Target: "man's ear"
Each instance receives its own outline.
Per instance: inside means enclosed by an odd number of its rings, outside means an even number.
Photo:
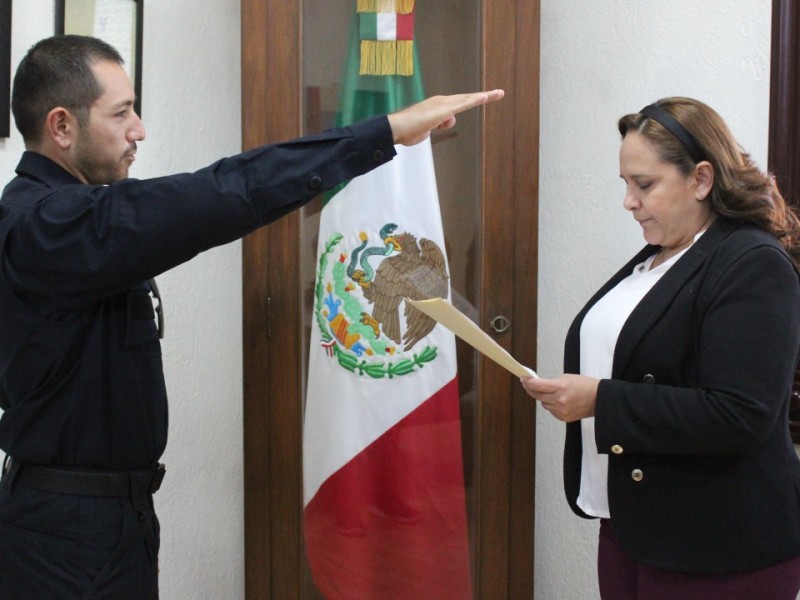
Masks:
[[[72,144],[77,130],[77,121],[74,115],[70,111],[63,107],[55,107],[48,112],[45,119],[44,137],[51,139],[59,148],[67,150]]]
[[[707,161],[702,161],[695,166],[694,174],[697,196],[697,200],[701,201],[706,199],[710,194],[713,187],[715,176],[713,165]]]

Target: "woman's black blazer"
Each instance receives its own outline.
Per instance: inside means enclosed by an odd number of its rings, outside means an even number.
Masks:
[[[719,573],[752,570],[800,556],[800,464],[788,431],[788,408],[800,341],[800,281],[791,260],[773,236],[754,227],[719,218],[667,272],[634,309],[621,331],[614,351],[612,377],[601,381],[597,393],[595,438],[599,452],[609,455],[608,491],[611,520],[620,543],[641,563],[671,570],[705,573]],[[590,307],[659,247],[647,246],[597,292],[576,318],[565,338],[565,373],[580,372],[580,325]],[[582,443],[579,421],[567,425],[564,463],[565,491],[575,513],[587,517],[576,505],[580,483]]]

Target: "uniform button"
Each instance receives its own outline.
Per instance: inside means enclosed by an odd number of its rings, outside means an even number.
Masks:
[[[622,454],[624,450],[623,449],[620,445],[613,445],[611,448],[612,453],[617,454],[617,455]]]
[[[648,383],[655,383],[655,377],[651,374],[645,374],[643,378],[643,382]]]
[[[373,161],[378,162],[382,162],[384,161],[386,156],[384,151],[379,149],[377,149],[373,151],[372,156]]]
[[[319,175],[314,175],[309,179],[308,184],[309,188],[314,190],[319,189],[322,184],[322,179]]]
[[[639,469],[634,469],[631,474],[633,480],[637,482],[638,482],[642,481],[643,477],[643,472]]]

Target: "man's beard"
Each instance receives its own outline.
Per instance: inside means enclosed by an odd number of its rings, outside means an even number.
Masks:
[[[77,155],[78,167],[90,184],[110,184],[128,177],[128,169],[124,161],[124,156],[112,157],[107,151],[103,151],[101,147],[93,141],[93,137],[84,129],[77,147]],[[135,150],[134,148],[129,148],[128,152]]]

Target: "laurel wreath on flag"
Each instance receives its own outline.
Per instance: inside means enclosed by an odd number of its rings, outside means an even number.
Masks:
[[[386,377],[392,378],[409,374],[436,359],[438,352],[435,346],[426,346],[420,353],[415,353],[410,357],[403,357],[395,361],[370,361],[347,349],[331,331],[331,327],[324,311],[326,287],[324,279],[328,270],[329,258],[344,237],[341,233],[333,233],[325,244],[325,250],[320,254],[315,287],[315,301],[314,310],[321,337],[321,344],[330,354],[336,358],[341,367],[360,376],[365,375],[375,379],[380,379]]]

